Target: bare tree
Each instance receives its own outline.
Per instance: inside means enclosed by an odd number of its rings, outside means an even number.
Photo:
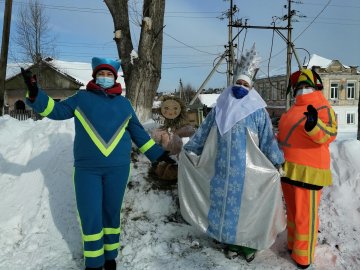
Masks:
[[[140,37],[137,54],[134,52],[134,48],[132,40],[129,19],[129,8],[128,4],[129,0],[104,0],[113,18],[115,30],[115,40],[117,47],[125,80],[126,88],[126,95],[131,102],[140,120],[143,121],[151,118],[151,111],[153,100],[160,82],[161,76],[162,53],[165,3],[165,0],[143,0],[143,6]]]
[[[178,95],[179,93],[179,97],[184,103],[184,104],[188,105],[192,99],[195,95],[196,94],[196,90],[189,84],[188,84],[185,86],[184,87],[182,81],[180,78],[179,86],[179,90]]]
[[[27,5],[23,5],[20,9],[18,15],[18,19],[16,32],[15,43],[21,48],[20,53],[22,55],[21,60],[28,61],[35,63],[39,61],[44,56],[53,56],[55,49],[55,39],[51,34],[50,36],[49,19],[44,10],[43,6],[39,0],[30,0]]]

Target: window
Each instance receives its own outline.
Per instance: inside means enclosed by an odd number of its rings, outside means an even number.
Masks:
[[[271,88],[269,84],[267,83],[265,86],[265,90],[264,88],[265,93],[264,94],[265,100],[270,100],[271,92]]]
[[[280,96],[281,100],[285,100],[285,93],[286,89],[285,91],[285,85],[284,84],[280,84]]]
[[[347,99],[354,99],[355,97],[355,82],[348,82],[347,85]]]
[[[347,113],[346,116],[347,120],[347,124],[355,124],[355,113]]]
[[[330,92],[330,99],[338,99],[339,84],[337,83],[331,83]]]
[[[277,88],[275,84],[274,83],[272,88],[271,86],[272,92],[272,100],[277,100]]]

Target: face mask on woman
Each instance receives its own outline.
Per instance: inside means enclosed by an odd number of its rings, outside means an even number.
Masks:
[[[304,89],[300,89],[296,91],[296,96],[307,94],[314,92],[314,89],[312,88],[302,88]]]
[[[97,84],[103,88],[105,89],[109,88],[113,86],[115,82],[114,78],[111,77],[99,76],[97,77],[96,78],[96,84]]]
[[[242,85],[234,85],[232,88],[232,90],[233,94],[236,99],[240,99],[247,95],[249,93],[249,89],[246,87]]]

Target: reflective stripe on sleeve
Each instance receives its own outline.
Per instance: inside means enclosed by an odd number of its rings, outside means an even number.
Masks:
[[[44,111],[40,113],[40,115],[45,117],[49,115],[53,110],[55,105],[55,101],[50,97],[48,97],[48,102],[47,106]]]
[[[151,139],[146,143],[139,149],[142,154],[143,152],[143,154],[147,151],[154,145],[155,145],[155,141],[152,139]]]

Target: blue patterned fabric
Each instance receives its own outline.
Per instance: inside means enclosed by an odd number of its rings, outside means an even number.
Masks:
[[[222,137],[218,131],[217,151],[217,155],[215,163],[215,174],[210,181],[210,207],[208,215],[208,222],[209,226],[207,232],[210,236],[222,242],[233,244],[235,241],[237,226],[240,214],[241,201],[243,190],[245,177],[246,157],[247,129],[258,135],[259,141],[259,148],[274,165],[282,164],[284,160],[282,151],[279,149],[278,144],[273,133],[270,117],[265,109],[259,109],[234,125],[231,130],[225,133]],[[194,152],[198,155],[201,154],[212,125],[216,125],[215,116],[217,110],[213,109],[190,140],[184,147],[185,150]]]

